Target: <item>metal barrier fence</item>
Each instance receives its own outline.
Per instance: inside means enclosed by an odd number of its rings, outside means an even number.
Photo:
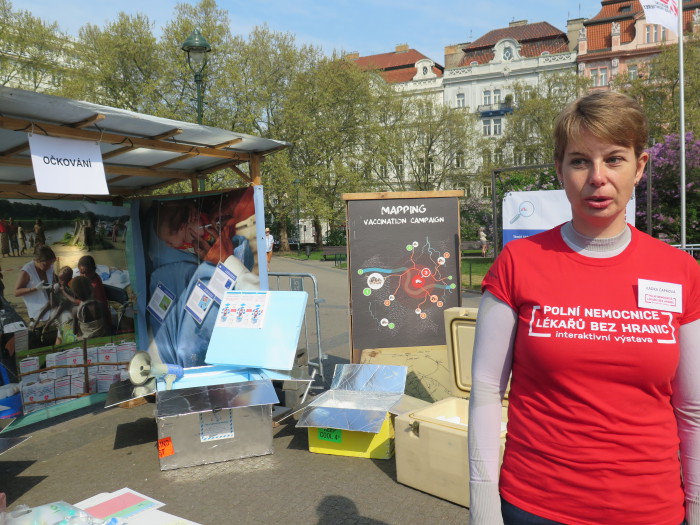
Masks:
[[[681,244],[675,244],[671,246],[673,246],[677,248],[682,249],[690,254],[692,256],[698,258],[700,255],[700,244],[686,244],[684,248],[681,248]]]
[[[303,322],[303,328],[300,338],[303,342],[307,351],[309,367],[313,370],[312,377],[317,373],[325,385],[325,379],[323,369],[323,361],[325,357],[322,349],[320,315],[319,305],[326,301],[319,297],[317,280],[314,275],[307,273],[286,273],[268,272],[270,290],[308,291],[309,297]],[[315,321],[311,327],[310,318]],[[313,312],[309,311],[313,307]]]

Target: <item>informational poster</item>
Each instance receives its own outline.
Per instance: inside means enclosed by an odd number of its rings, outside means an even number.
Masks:
[[[550,229],[572,219],[571,207],[564,190],[543,190],[538,191],[509,192],[503,198],[503,245],[515,239],[525,238]],[[627,206],[626,219],[628,223],[635,225],[635,202],[634,194]]]
[[[186,304],[186,309],[200,325],[206,316],[215,299],[213,292],[202,282],[198,281],[189,298]]]
[[[4,357],[16,357],[17,363],[26,356],[56,347],[56,351],[78,345],[83,337],[80,326],[74,327],[74,302],[67,300],[66,295],[76,294],[71,287],[74,278],[81,276],[81,265],[92,286],[90,296],[103,304],[105,335],[117,335],[134,332],[134,317],[127,307],[132,300],[130,272],[126,263],[132,248],[126,234],[129,228],[129,208],[81,201],[0,199],[0,283],[4,288],[0,320],[3,335],[0,343]],[[54,259],[51,266],[45,271],[34,257]],[[16,297],[14,292],[17,287],[35,289]],[[39,286],[43,281],[51,285],[43,287]],[[94,272],[89,269],[94,263]]]
[[[222,301],[216,326],[263,329],[266,315],[269,292],[251,292],[227,293]]]
[[[152,295],[148,305],[148,309],[151,314],[156,317],[159,321],[163,322],[171,308],[175,299],[174,294],[169,290],[163,284],[159,282],[156,287]]]
[[[353,353],[358,359],[362,350],[373,348],[386,348],[437,345],[445,345],[443,313],[445,309],[460,305],[459,203],[457,197],[427,197],[421,198],[348,200],[348,234],[351,305],[351,334]]]
[[[175,364],[188,368],[206,364],[205,357],[219,308],[218,304],[226,293],[245,282],[247,286],[258,288],[257,239],[264,235],[264,225],[256,222],[256,207],[262,207],[262,194],[249,187],[222,193],[197,197],[177,198],[141,199],[133,204],[134,244],[142,250],[142,256],[135,260],[138,283],[148,305],[160,294],[164,286],[172,295],[172,307],[166,316],[159,315],[156,308],[143,309],[141,301],[137,306],[139,326],[146,328],[138,331],[139,345],[144,348],[155,348],[164,363]]]
[[[220,303],[225,293],[234,289],[237,279],[236,274],[221,263],[218,263],[215,271],[209,282],[208,288],[214,295],[215,300]]]

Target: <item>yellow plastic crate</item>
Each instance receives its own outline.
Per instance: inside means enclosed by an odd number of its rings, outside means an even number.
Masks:
[[[394,425],[392,416],[388,413],[378,434],[338,429],[312,427],[308,427],[309,448],[310,452],[326,454],[368,458],[375,459],[390,459],[394,454]]]

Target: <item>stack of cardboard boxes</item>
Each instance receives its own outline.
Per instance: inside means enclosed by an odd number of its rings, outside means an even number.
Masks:
[[[135,342],[124,342],[117,345],[112,343],[89,347],[85,350],[80,346],[62,351],[45,354],[45,366],[41,368],[41,360],[39,356],[33,356],[22,359],[19,363],[21,378],[21,388],[23,405],[25,414],[75,398],[85,394],[108,391],[111,384],[127,377],[128,362],[136,351]]]

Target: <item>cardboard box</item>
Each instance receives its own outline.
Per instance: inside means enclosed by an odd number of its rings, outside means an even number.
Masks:
[[[67,398],[71,396],[71,381],[72,377],[68,375],[60,378],[56,379],[54,383],[54,388],[55,396],[59,401],[65,401],[68,399],[58,399],[63,397]]]
[[[113,383],[119,382],[120,378],[119,370],[115,372],[99,372],[96,374],[97,392],[100,393],[104,393],[109,392],[110,388]]]
[[[86,393],[85,380],[84,376],[75,375],[70,377],[71,381],[70,382],[70,396],[78,396]]]
[[[118,363],[117,348],[115,345],[111,343],[97,348],[97,359],[99,363],[107,364],[114,363]]]
[[[49,368],[57,366],[62,366],[64,367],[68,365],[66,352],[54,352],[46,355],[46,367]],[[67,368],[55,368],[53,369],[42,372],[42,379],[56,379],[68,375],[68,371]]]
[[[468,414],[469,400],[455,397],[451,397],[437,402],[423,409],[397,416],[395,420],[395,437],[397,481],[422,491],[463,506],[469,507]],[[505,443],[505,424],[507,413],[504,407],[500,450],[501,462]]]
[[[21,391],[23,404],[27,407],[31,403],[39,401],[38,394],[38,382],[27,383],[21,382]]]
[[[55,386],[53,380],[49,380],[36,383],[37,387],[37,396],[39,400],[45,403],[50,402],[55,400]]]
[[[79,375],[84,374],[84,367],[79,365],[84,365],[84,357],[82,348],[76,347],[65,351],[66,361],[67,364],[73,368],[68,368],[68,375]]]
[[[387,414],[379,432],[374,433],[337,429],[312,427],[308,428],[309,448],[310,452],[376,459],[390,459],[394,454],[394,427],[393,416]]]
[[[308,427],[309,448],[311,452],[389,460],[394,454],[394,428],[391,414],[398,414],[428,403],[403,394],[408,369],[404,366],[365,364],[344,364],[336,366],[330,390],[320,395],[302,411],[297,427]]]
[[[127,342],[117,345],[117,361],[121,363],[128,363],[136,352],[136,346],[135,342]]]
[[[28,384],[38,382],[42,379],[40,379],[40,375],[39,371],[34,373],[30,373],[21,377],[20,383],[25,385]]]
[[[20,373],[26,373],[39,370],[40,365],[39,356],[31,356],[20,360],[19,365]]]

